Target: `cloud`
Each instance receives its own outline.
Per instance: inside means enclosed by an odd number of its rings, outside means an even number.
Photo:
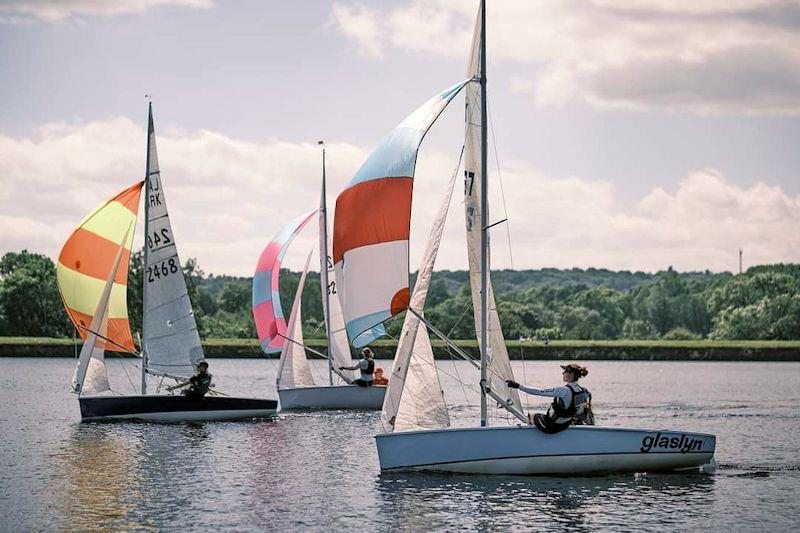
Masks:
[[[578,100],[602,108],[683,110],[698,113],[771,114],[799,114],[800,106],[800,3],[796,0],[715,0],[706,2],[631,0],[571,0],[532,2],[525,0],[490,3],[488,18],[489,54],[493,61],[506,61],[514,70],[508,83],[513,92],[530,92],[537,107],[558,107]],[[371,23],[381,29],[367,40],[354,30],[355,22],[337,18],[339,31],[363,47],[394,48],[466,59],[477,7],[468,3],[443,0],[411,0],[387,12],[369,11]]]
[[[332,19],[331,24],[337,27],[347,37],[357,43],[360,52],[364,57],[377,58],[382,57],[384,44],[381,37],[376,12],[359,3],[348,7],[340,4],[334,4],[332,11]]]
[[[81,15],[90,15],[111,16],[142,13],[152,8],[171,5],[203,9],[209,9],[213,4],[213,0],[4,0],[0,6],[0,23],[4,22],[12,24],[27,23],[35,21],[55,22]]]
[[[758,182],[748,186],[735,185],[714,169],[700,169],[678,179],[673,189],[656,188],[631,205],[620,202],[612,182],[587,180],[576,176],[548,176],[520,161],[509,161],[502,168],[515,268],[562,267],[595,267],[655,271],[671,265],[680,270],[730,270],[736,268],[739,248],[744,248],[746,264],[800,261],[800,196],[791,198],[781,188]],[[250,275],[261,250],[284,223],[319,205],[320,153],[317,144],[281,141],[247,142],[208,130],[192,131],[165,127],[157,139],[165,194],[182,260],[195,256],[206,273]],[[141,178],[145,167],[145,130],[125,117],[114,117],[84,124],[47,124],[32,138],[0,136],[0,254],[25,248],[57,257],[61,246],[80,219],[92,208]],[[430,221],[440,202],[458,156],[423,147],[418,163],[412,218],[412,269],[416,270],[429,230]],[[368,149],[343,142],[328,143],[329,206],[332,213],[336,196],[368,155]],[[437,268],[465,269],[464,219],[460,183],[456,186]],[[315,245],[316,230],[311,226],[297,239],[286,265],[298,269],[307,251]],[[510,268],[504,224],[493,229],[493,267]],[[492,221],[505,217],[495,178],[491,189]],[[136,243],[141,243],[141,221]]]

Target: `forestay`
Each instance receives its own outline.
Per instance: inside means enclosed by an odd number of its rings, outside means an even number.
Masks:
[[[146,216],[144,282],[143,340],[148,373],[176,376],[187,376],[194,373],[196,365],[203,360],[204,356],[171,225],[161,178],[157,154],[152,109],[149,114],[148,135],[148,170],[146,196]]]
[[[413,313],[408,312],[405,317],[382,411],[381,420],[384,431],[408,431],[449,427],[449,419],[427,329]],[[421,262],[409,308],[422,314],[430,283],[435,262],[441,242],[449,205],[457,175],[454,171],[449,183],[446,194],[434,220],[429,239]]]
[[[469,83],[465,89],[466,105],[465,117],[464,174],[465,178],[464,201],[466,219],[467,241],[471,290],[477,339],[481,338],[481,213],[480,203],[481,187],[481,127],[482,123],[480,85],[476,83]],[[487,337],[488,384],[495,393],[504,398],[510,399],[517,408],[521,408],[518,391],[507,387],[504,381],[513,379],[513,374],[497,310],[489,273],[487,273],[487,293],[489,313],[487,322],[489,331]],[[471,77],[479,76],[480,70],[481,26],[479,17],[475,29],[467,74]]]
[[[59,255],[57,267],[57,278],[59,290],[65,309],[79,334],[85,341],[108,279],[113,280],[107,308],[107,328],[105,337],[112,342],[101,339],[96,340],[98,348],[113,351],[135,351],[130,328],[127,306],[127,283],[130,254],[134,232],[129,230],[135,227],[141,192],[144,182],[138,182],[96,208],[87,215],[66,241]],[[108,278],[122,241],[123,247],[120,268],[116,269],[113,278]]]
[[[287,329],[280,357],[277,382],[278,389],[315,386],[315,382],[311,373],[304,347],[301,316],[301,300],[312,252],[309,252],[295,295]]]
[[[125,234],[119,246],[99,302],[81,350],[73,380],[73,391],[83,394],[97,394],[111,390],[104,359],[104,348],[98,341],[108,337],[108,308],[115,277],[120,265],[125,249],[125,244],[133,230],[132,226]]]
[[[316,209],[299,217],[288,224],[277,233],[261,253],[256,268],[253,279],[252,302],[253,314],[261,347],[264,352],[268,354],[280,352],[285,344],[285,338],[287,331],[287,323],[284,317],[279,294],[279,277],[281,265],[289,246],[296,236],[318,211]]]
[[[443,91],[421,106],[386,136],[357,172],[348,186],[337,198],[334,222],[333,255],[339,294],[347,332],[354,346],[361,347],[384,335],[383,322],[406,309],[409,303],[409,235],[413,179],[418,149],[425,134],[446,106],[469,80],[466,80]]]

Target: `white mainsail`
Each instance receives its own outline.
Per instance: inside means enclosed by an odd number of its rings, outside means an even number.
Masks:
[[[385,432],[448,428],[450,424],[427,329],[412,312],[407,312],[398,342],[397,350],[380,420]],[[418,273],[409,307],[418,313],[422,314],[442,237],[456,176],[455,171],[449,182],[446,194],[435,218]]]
[[[480,201],[481,193],[481,129],[482,123],[480,86],[477,82],[466,85],[465,142],[464,146],[465,208],[470,281],[477,339],[481,338],[481,213]],[[488,309],[489,307],[487,355],[489,387],[501,397],[510,399],[517,408],[521,408],[518,391],[507,387],[504,380],[513,380],[513,374],[496,306],[490,279],[487,285]],[[480,74],[481,25],[479,17],[475,27],[468,69],[468,76],[476,76]]]
[[[328,355],[331,359],[332,371],[348,382],[356,378],[352,370],[338,370],[343,366],[353,366],[352,359],[342,311],[337,291],[334,267],[328,244],[327,206],[325,176],[323,171],[323,178],[319,218],[319,241],[320,275],[323,311],[328,335]]]
[[[305,352],[301,316],[301,300],[311,256],[309,252],[295,295],[289,319],[285,342],[281,351],[278,373],[277,388],[313,387],[315,384]]]
[[[176,376],[187,376],[194,373],[196,365],[205,358],[171,226],[159,169],[152,113],[152,109],[149,116],[148,137],[148,175],[145,201],[146,215],[144,286],[143,331],[143,347],[149,373]]]
[[[73,379],[73,391],[83,394],[97,394],[111,390],[104,358],[104,344],[98,345],[98,339],[107,338],[109,301],[116,276],[130,232],[130,226],[122,240],[112,266],[90,326],[89,331],[81,350]]]

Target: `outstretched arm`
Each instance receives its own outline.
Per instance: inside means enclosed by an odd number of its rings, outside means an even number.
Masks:
[[[531,395],[550,397],[555,397],[559,398],[567,405],[570,400],[571,402],[571,393],[567,387],[558,387],[542,389],[522,386],[513,381],[509,380],[507,383],[510,388],[518,388],[519,390]]]
[[[168,391],[171,391],[179,389],[187,386],[190,385],[190,381],[186,381],[181,383],[176,383],[175,385],[168,387],[167,388]]]

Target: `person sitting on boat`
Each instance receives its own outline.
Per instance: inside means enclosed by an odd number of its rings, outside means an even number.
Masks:
[[[212,386],[212,376],[208,371],[208,363],[202,360],[197,366],[197,372],[186,381],[167,388],[168,391],[189,387],[181,392],[185,397],[192,399],[202,399]]]
[[[589,374],[587,369],[575,363],[562,366],[563,371],[562,376],[565,386],[543,389],[539,389],[523,386],[512,380],[505,381],[510,388],[515,388],[532,395],[552,397],[553,401],[546,414],[537,413],[533,418],[534,425],[545,433],[556,433],[572,425],[594,425],[594,418],[591,408],[591,394],[588,389],[582,387],[577,383],[578,379]]]
[[[383,369],[379,367],[375,369],[375,374],[373,382],[374,385],[388,385],[388,379],[384,377]]]
[[[352,384],[363,387],[367,387],[373,385],[375,365],[373,352],[369,347],[365,347],[362,351],[363,358],[359,360],[357,364],[348,367],[344,366],[339,367],[340,370],[360,370],[360,378],[353,381]]]

